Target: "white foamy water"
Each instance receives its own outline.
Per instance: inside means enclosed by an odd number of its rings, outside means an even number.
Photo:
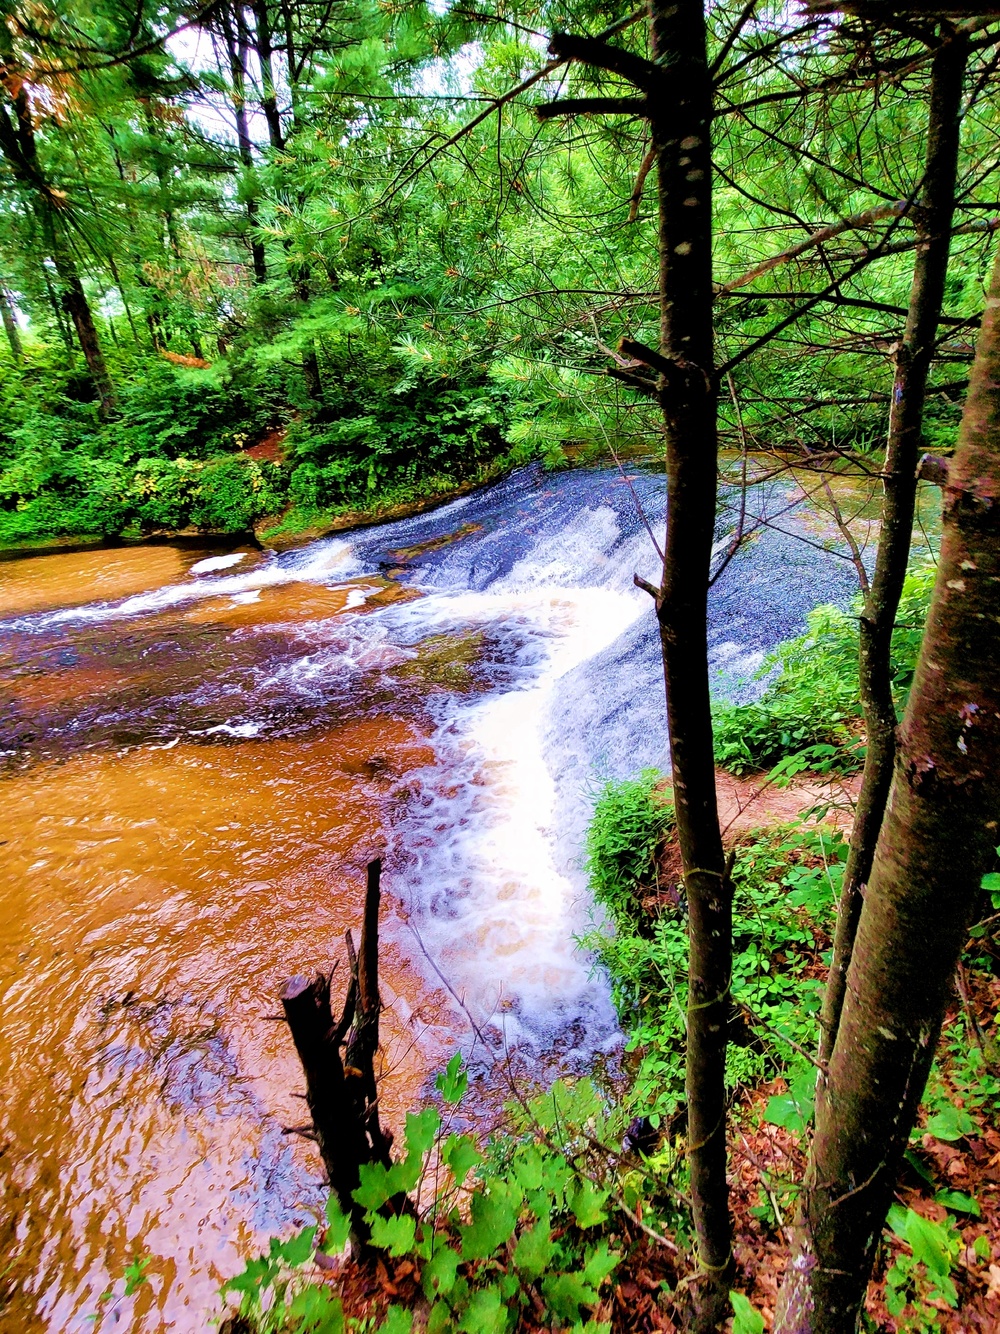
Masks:
[[[234,566],[246,558],[247,553],[237,552],[226,555],[206,558],[192,565],[187,573],[194,575],[209,573]]]
[[[552,707],[567,673],[616,640],[644,609],[640,601],[603,589],[562,589],[519,595],[468,595],[480,605],[466,610],[499,619],[518,618],[530,622],[543,637],[548,653],[531,684],[463,706],[440,726],[434,740],[441,764],[419,776],[423,788],[401,832],[415,932],[449,986],[462,997],[477,1025],[495,1024],[512,1046],[555,1036],[575,1020],[587,1019],[591,1041],[607,1039],[615,1029],[604,989],[592,981],[589,960],[576,946],[573,937],[588,925],[589,907],[580,875],[570,876],[558,851],[562,836],[556,821],[557,789],[544,749]]]
[[[254,601],[264,589],[299,582],[337,583],[360,572],[350,542],[338,540],[314,543],[302,551],[279,557],[271,555],[246,573],[210,578],[195,578],[116,601],[92,603],[41,614],[14,618],[6,624],[12,629],[44,630],[57,625],[114,621],[155,614],[189,602],[218,597],[227,597],[237,602]],[[190,574],[203,573],[228,567],[244,559],[246,553],[233,553],[227,556],[208,558],[191,566]]]
[[[351,586],[342,614],[285,627],[285,651],[237,678],[204,679],[185,701],[223,701],[212,719],[167,715],[169,745],[177,735],[251,741],[284,727],[288,717],[349,716],[353,706],[388,709],[401,681],[393,670],[412,663],[418,682],[422,646],[478,634],[477,654],[489,680],[472,693],[440,687],[423,701],[433,721],[434,765],[406,776],[396,796],[387,862],[393,892],[403,901],[431,982],[440,977],[462,1000],[475,1024],[495,1024],[511,1043],[545,1045],[577,1028],[579,1050],[603,1046],[616,1032],[605,984],[590,976],[590,961],[574,944],[592,917],[581,855],[593,794],[603,781],[668,763],[658,636],[649,598],[633,586],[634,572],[654,579],[658,557],[635,509],[635,491],[617,474],[579,474],[554,479],[521,477],[426,516],[262,559],[241,572],[225,573],[248,557],[245,551],[207,558],[192,566],[188,580],[112,603],[99,603],[21,619],[25,629],[147,616],[199,598],[254,602],[265,588],[296,582],[335,584],[396,564],[393,551],[431,548],[405,577],[421,597],[359,612],[367,593]],[[738,556],[713,595],[710,653],[716,686],[726,694],[745,692],[765,649],[788,631],[815,600],[803,575],[816,579],[817,553],[770,533]],[[662,523],[663,480],[635,477],[652,523]],[[467,518],[469,533],[450,545],[439,542]],[[267,624],[237,632],[245,637],[271,630]]]

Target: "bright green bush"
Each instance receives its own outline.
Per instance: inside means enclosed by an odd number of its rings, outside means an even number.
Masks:
[[[609,784],[597,797],[586,840],[586,867],[592,892],[596,900],[610,911],[613,917],[632,921],[636,919],[642,890],[654,887],[658,880],[657,857],[666,832],[674,826],[673,810],[669,800],[656,786],[660,776],[655,770],[646,770],[638,779]]]
[[[506,1138],[500,1158],[484,1155],[471,1135],[453,1132],[449,1127],[468,1081],[457,1055],[437,1081],[444,1115],[433,1105],[406,1116],[403,1157],[388,1169],[377,1163],[363,1168],[355,1200],[364,1206],[373,1241],[393,1261],[403,1261],[415,1272],[415,1294],[390,1305],[383,1320],[346,1318],[337,1289],[325,1283],[316,1259],[338,1254],[347,1242],[351,1224],[334,1197],[329,1201],[323,1221],[282,1242],[272,1240],[269,1253],[255,1258],[223,1288],[255,1334],[345,1334],[349,1330],[406,1334],[413,1328],[415,1299],[426,1303],[428,1334],[461,1329],[496,1334],[519,1329],[522,1314],[575,1334],[606,1334],[610,1327],[591,1318],[620,1260],[614,1216],[628,1195],[634,1205],[638,1191],[594,1147],[593,1140],[622,1136],[621,1118],[588,1081],[561,1083],[526,1107],[524,1133]],[[418,1203],[401,1212],[394,1205],[402,1192]]]
[[[633,1113],[648,1115],[660,1125],[683,1105],[685,1018],[687,998],[687,917],[682,893],[673,908],[665,896],[658,914],[640,916],[639,903],[658,844],[673,822],[654,771],[647,771],[640,779],[608,785],[599,796],[588,836],[590,884],[596,899],[607,908],[610,920],[588,932],[583,941],[609,973],[613,998],[636,1062],[626,1104]],[[731,1045],[727,1063],[728,1078],[734,1088],[786,1070],[790,1051],[774,1034],[783,1034],[807,1049],[815,1042],[821,989],[809,972],[818,946],[831,924],[848,848],[841,834],[802,824],[777,830],[738,847],[733,872],[734,896],[733,1019],[743,1016],[740,1041]]]

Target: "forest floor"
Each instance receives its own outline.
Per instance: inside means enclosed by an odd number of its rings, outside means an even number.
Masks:
[[[897,1207],[882,1240],[866,1310],[879,1334],[910,1334],[937,1329],[955,1334],[1000,1330],[1000,1130],[996,1125],[1000,1079],[1000,1052],[988,1036],[1000,1007],[1000,977],[993,975],[994,959],[969,956],[986,942],[970,940],[943,1029],[938,1056],[896,1194]],[[788,1252],[787,1235],[805,1165],[806,1137],[801,1132],[774,1124],[764,1115],[771,1098],[788,1097],[788,1082],[781,1077],[744,1094],[735,1107],[730,1147],[732,1203],[740,1284],[770,1331]],[[857,775],[832,783],[805,778],[780,789],[758,778],[737,778],[720,770],[718,788],[723,827],[736,836],[799,817],[805,809],[824,809],[824,820],[843,831],[850,827],[851,801],[860,783]],[[926,1242],[901,1222],[909,1210],[937,1226]],[[821,948],[814,950],[815,975],[825,975]]]

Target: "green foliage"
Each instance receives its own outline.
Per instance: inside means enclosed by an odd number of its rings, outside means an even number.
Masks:
[[[354,1198],[365,1207],[373,1244],[392,1259],[408,1262],[428,1306],[427,1329],[498,1333],[516,1329],[521,1311],[543,1312],[561,1328],[597,1334],[607,1328],[590,1320],[620,1259],[612,1244],[611,1190],[587,1172],[586,1134],[618,1133],[620,1114],[605,1106],[591,1084],[575,1086],[561,1084],[529,1106],[521,1134],[505,1140],[494,1160],[484,1159],[471,1137],[450,1131],[433,1105],[406,1117],[405,1158],[389,1168],[369,1164]],[[369,1319],[346,1318],[339,1298],[314,1263],[316,1253],[335,1254],[345,1244],[350,1224],[333,1198],[327,1204],[325,1231],[310,1226],[283,1243],[272,1239],[268,1254],[253,1258],[224,1288],[259,1334],[307,1334],[375,1328]],[[392,1305],[376,1328],[398,1334],[410,1328],[414,1311],[401,1301]],[[461,1060],[456,1055],[440,1079],[451,1096],[445,1106],[457,1108],[464,1088]],[[423,1200],[422,1181],[437,1182],[429,1203],[398,1208],[400,1190]]]
[[[6,413],[0,426],[0,541],[9,543],[55,535],[115,534],[194,526],[226,532],[247,531],[258,519],[284,508],[287,478],[276,464],[257,461],[235,452],[247,437],[231,424],[247,421],[247,414],[231,384],[204,371],[189,371],[155,362],[122,392],[122,416],[101,426],[89,407],[76,404],[64,393],[53,397],[51,384],[29,367],[2,387]]]
[[[726,1078],[733,1089],[781,1072],[790,1074],[795,1092],[785,1124],[804,1124],[811,1112],[812,1088],[805,1096],[796,1081],[797,1059],[781,1036],[807,1049],[815,1043],[821,994],[813,965],[828,936],[848,849],[842,835],[819,826],[797,825],[764,834],[738,848],[734,869],[734,1010],[743,1017],[742,1038],[729,1047]],[[598,797],[588,836],[589,866],[594,896],[609,910],[610,922],[591,931],[583,940],[609,972],[613,997],[637,1062],[627,1100],[629,1110],[649,1115],[655,1124],[664,1124],[683,1103],[685,1011],[687,1000],[687,925],[682,894],[673,908],[665,897],[658,911],[640,910],[640,892],[650,884],[658,846],[671,829],[672,817],[656,772],[647,772],[642,778],[608,785]]]
[[[764,1321],[762,1315],[755,1310],[747,1297],[741,1293],[734,1291],[729,1294],[734,1313],[732,1334],[763,1334],[764,1328]]]
[[[862,766],[865,749],[858,730],[862,714],[858,691],[858,600],[850,614],[832,605],[819,606],[808,614],[806,633],[779,643],[763,662],[757,677],[768,682],[759,700],[741,705],[717,704],[713,710],[717,762],[736,773],[772,768],[776,778],[787,779],[804,770],[845,774]],[[921,563],[907,574],[892,644],[892,686],[900,708],[904,704],[911,684],[934,577],[933,565]]]
[[[962,1242],[951,1217],[940,1224],[897,1204],[892,1204],[888,1216],[888,1226],[910,1249],[910,1254],[899,1255],[886,1274],[886,1305],[893,1316],[901,1316],[910,1302],[920,1305],[933,1301],[942,1301],[952,1308],[958,1307],[958,1296],[952,1276],[956,1268]]]
[[[587,833],[587,872],[594,897],[616,917],[635,918],[642,890],[655,887],[658,879],[657,858],[664,837],[673,826],[673,810],[668,798],[656,789],[659,774],[647,769],[638,779],[608,785],[597,798]]]

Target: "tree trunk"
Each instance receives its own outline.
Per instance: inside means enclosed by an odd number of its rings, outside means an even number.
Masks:
[[[20,363],[23,359],[23,348],[16,319],[13,300],[9,291],[5,286],[0,285],[0,312],[14,363]]]
[[[308,979],[300,976],[290,979],[281,990],[282,1007],[306,1078],[306,1099],[312,1122],[311,1131],[299,1126],[294,1129],[315,1139],[343,1212],[352,1218],[352,1233],[363,1254],[369,1248],[370,1230],[364,1218],[365,1209],[352,1198],[360,1182],[360,1166],[376,1161],[389,1168],[391,1137],[382,1130],[378,1113],[378,1094],[374,1063],[378,1048],[381,1003],[378,988],[378,927],[381,863],[377,859],[368,866],[360,955],[356,955],[350,932],[345,933],[351,971],[341,1019],[335,1022],[331,1007],[331,974]],[[346,1039],[345,1060],[340,1053]]]
[[[57,210],[64,207],[64,199],[47,181],[39,163],[32,116],[24,81],[19,78],[9,82],[17,88],[12,94],[14,118],[11,123],[6,107],[0,105],[0,150],[18,182],[31,192],[46,249],[54,264],[61,288],[57,302],[71,319],[98,397],[100,414],[105,419],[115,410],[114,393],[92,315],[72,253],[62,232]],[[5,62],[10,69],[17,69],[10,45],[10,33],[0,23],[0,62]]]
[[[258,222],[258,205],[253,193],[253,155],[246,106],[246,75],[247,39],[246,27],[240,6],[240,0],[236,0],[231,13],[226,7],[221,7],[220,14],[229,60],[232,85],[232,102],[235,118],[239,155],[244,168],[248,191],[245,204],[250,233],[248,239],[255,281],[258,285],[267,281],[266,261],[263,243],[254,235]],[[235,30],[233,22],[234,15],[236,23]]]
[[[815,1134],[774,1334],[841,1334],[856,1327],[879,1237],[930,1067],[951,985],[983,874],[989,865],[1000,815],[1000,511],[1000,256],[995,264],[955,456],[944,492],[941,556],[916,676],[900,733],[890,798],[862,906],[838,1032],[827,1070],[818,1083]]]
[[[689,913],[689,990],[686,1051],[687,1139],[694,1221],[705,1280],[699,1295],[696,1329],[712,1330],[727,1315],[732,1258],[726,1170],[726,1097],[724,1080],[732,962],[731,898],[717,810],[708,667],[707,603],[716,511],[717,431],[712,319],[711,140],[712,90],[707,61],[702,0],[681,0],[675,5],[653,0],[654,58],[670,58],[661,114],[651,120],[658,172],[660,295],[660,353],[673,367],[660,373],[659,388],[667,441],[668,512],[661,587],[657,607],[665,679],[674,801]]]
[[[867,750],[838,913],[834,950],[821,1016],[820,1056],[827,1061],[834,1045],[854,938],[892,778],[897,720],[893,698],[890,657],[891,641],[910,552],[917,485],[917,472],[926,389],[944,297],[955,196],[963,79],[968,57],[968,38],[949,30],[936,52],[932,66],[926,163],[917,222],[920,239],[914,267],[906,326],[898,351],[884,467],[880,534],[873,574],[860,621],[859,683],[866,728]]]
[[[273,71],[273,45],[268,0],[256,0],[253,7],[256,27],[256,48],[261,70],[262,88],[261,104],[268,128],[269,141],[273,152],[282,152],[284,145],[281,120],[277,102]]]
[[[54,264],[59,282],[58,300],[63,311],[71,320],[92,381],[98,396],[99,412],[102,419],[107,419],[115,412],[116,404],[114,392],[90,306],[72,254],[59,231],[59,223],[53,215],[53,205],[44,196],[39,202],[38,208],[42,232]]]
[[[72,333],[65,320],[65,314],[55,292],[47,265],[43,262],[41,269],[48,302],[57,328],[68,353],[72,355],[73,347],[73,340]]]
[[[627,382],[658,398],[663,414],[667,451],[668,511],[660,588],[635,578],[654,598],[662,650],[675,810],[689,914],[689,990],[686,1049],[687,1145],[693,1215],[702,1274],[694,1294],[694,1330],[715,1331],[730,1312],[728,1295],[733,1266],[727,1180],[725,1067],[732,969],[732,901],[718,817],[708,670],[707,605],[716,513],[718,436],[713,337],[712,240],[712,82],[707,60],[703,0],[651,0],[652,62],[598,39],[555,34],[549,48],[551,54],[615,72],[645,93],[645,98],[567,98],[537,109],[543,120],[561,114],[640,114],[649,119],[658,172],[660,348],[655,350],[625,339],[620,349],[657,374],[655,385],[646,376],[622,373]]]

